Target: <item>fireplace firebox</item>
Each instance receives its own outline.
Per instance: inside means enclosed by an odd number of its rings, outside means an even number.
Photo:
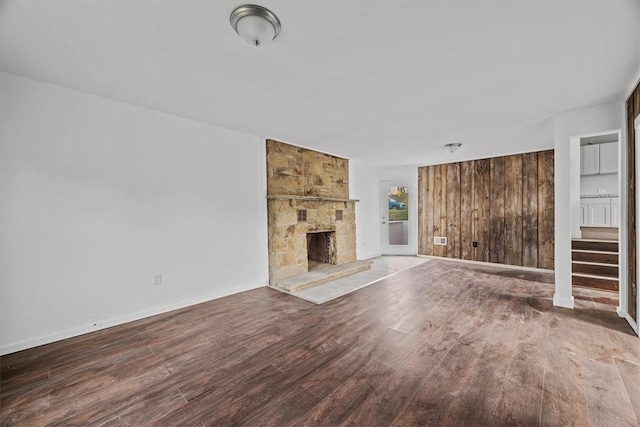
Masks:
[[[311,232],[307,233],[307,253],[309,270],[316,268],[322,264],[336,264],[336,256],[335,233],[334,231],[322,231],[320,232]]]

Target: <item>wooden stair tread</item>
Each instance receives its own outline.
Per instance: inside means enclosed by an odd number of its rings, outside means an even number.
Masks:
[[[601,277],[599,276],[581,273],[574,273],[571,280],[572,286],[576,286],[594,289],[617,291],[619,290],[619,279],[612,277]]]
[[[598,239],[579,239],[575,238],[577,239],[572,239],[572,241],[581,242],[587,242],[606,243],[619,243],[619,241],[618,240]]]
[[[596,275],[583,273],[572,273],[572,276],[588,278],[602,279],[605,280],[619,281],[619,277],[613,277]]]
[[[572,252],[585,253],[603,254],[612,255],[617,255],[620,253],[617,251],[606,251],[596,250],[576,249],[572,249]]]
[[[619,267],[619,265],[618,264],[606,263],[599,262],[583,261],[572,260],[572,264],[580,264],[589,265],[600,266],[615,267]]]
[[[571,253],[571,258],[572,262],[581,263],[597,263],[620,267],[619,266],[619,262],[620,260],[618,252],[605,251],[585,250],[577,250],[573,249]],[[587,264],[575,264],[578,265],[589,265]]]
[[[600,252],[619,252],[619,244],[617,241],[597,240],[572,240],[571,247],[572,250],[588,250]]]

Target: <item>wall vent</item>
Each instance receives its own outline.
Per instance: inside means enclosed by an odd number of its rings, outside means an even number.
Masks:
[[[298,222],[303,222],[307,221],[307,210],[305,209],[299,209],[297,212],[297,218]]]
[[[447,244],[447,239],[446,237],[434,236],[434,245],[441,245],[446,246]]]

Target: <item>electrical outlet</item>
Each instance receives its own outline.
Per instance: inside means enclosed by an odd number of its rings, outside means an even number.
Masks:
[[[157,273],[153,275],[153,279],[152,280],[153,286],[158,286],[162,284],[162,282],[163,276],[162,278],[162,273]]]

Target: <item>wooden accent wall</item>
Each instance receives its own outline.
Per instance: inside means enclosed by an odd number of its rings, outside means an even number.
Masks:
[[[628,197],[627,201],[628,205],[628,262],[628,312],[637,322],[637,300],[634,294],[634,284],[636,284],[635,292],[638,292],[637,285],[636,256],[636,199],[637,195],[636,190],[635,133],[634,121],[640,113],[640,85],[638,85],[626,102],[627,115],[628,157]]]
[[[424,167],[419,168],[418,200],[419,206],[419,254],[522,266],[554,269],[554,150],[523,154]],[[447,237],[447,246],[433,245],[434,236]]]

